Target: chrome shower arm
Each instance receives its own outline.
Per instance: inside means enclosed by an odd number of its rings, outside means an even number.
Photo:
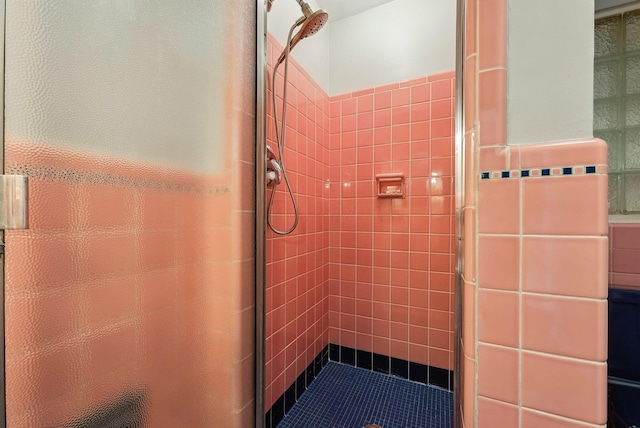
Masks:
[[[302,0],[296,0],[299,5],[301,8],[304,15],[304,16],[308,18],[313,12],[311,8],[307,3]],[[270,12],[272,5],[275,0],[267,0],[267,12]]]

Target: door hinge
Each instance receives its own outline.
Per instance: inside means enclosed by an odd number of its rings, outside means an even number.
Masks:
[[[0,229],[28,229],[28,177],[20,175],[0,175]]]

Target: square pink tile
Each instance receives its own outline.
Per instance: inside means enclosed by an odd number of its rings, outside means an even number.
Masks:
[[[607,368],[605,363],[598,363],[574,360],[538,354],[523,352],[522,359],[522,406],[554,414],[595,424],[605,424],[607,417]]]
[[[462,396],[463,418],[467,427],[475,427],[476,415],[475,409],[476,393],[476,364],[475,360],[466,357],[463,359],[462,378],[463,380],[462,385],[463,387]]]
[[[608,184],[606,175],[586,175],[582,176],[547,177],[539,179],[523,180],[523,233],[530,234],[569,235],[584,235],[605,236],[608,231],[608,209],[607,204]]]
[[[551,428],[594,428],[596,425],[585,423],[579,420],[563,418],[546,413],[525,408],[522,408],[522,428],[536,428],[540,427]]]
[[[499,145],[506,144],[506,70],[497,69],[485,72],[479,73],[479,82],[478,117],[482,127],[480,131],[480,145]],[[492,1],[503,1],[501,0],[489,0]]]
[[[543,352],[589,360],[605,362],[607,357],[607,300],[576,299],[557,297],[525,294],[522,301],[523,309],[522,331],[523,343],[523,348],[530,350]]]
[[[519,411],[518,406],[480,396],[478,399],[478,428],[496,428],[500,427],[509,428],[513,428],[518,427],[519,421]]]
[[[479,258],[478,275],[479,287],[484,288],[497,289],[515,291],[519,291],[520,248],[520,236],[502,236],[480,235],[478,239],[479,245],[478,252]]]
[[[566,237],[545,237],[525,236],[523,239],[522,254],[523,265],[522,282],[523,291],[558,295],[605,299],[608,293],[607,278],[607,238],[603,237],[574,238]]]
[[[518,351],[510,348],[496,346],[480,343],[478,346],[478,394],[490,398],[514,404],[517,404],[519,398]]]
[[[557,167],[579,165],[584,166],[607,164],[607,143],[599,139],[586,140],[536,145],[524,145],[520,147],[521,155],[522,167],[525,168]]]
[[[519,233],[520,229],[520,180],[505,180],[497,179],[495,180],[480,180],[479,185],[478,197],[479,229],[479,233],[491,233],[512,234]]]
[[[486,0],[478,2],[479,26],[478,32],[479,42],[479,69],[485,69],[506,66],[507,20],[507,2],[504,0]]]
[[[483,342],[512,347],[518,347],[519,337],[519,293],[480,289],[478,299],[478,316],[479,340]]]
[[[508,148],[505,146],[501,146],[497,147],[481,147],[479,157],[479,171],[484,172],[497,170],[502,171],[507,170]]]
[[[476,334],[476,319],[475,315],[476,311],[476,288],[474,284],[465,282],[464,287],[463,305],[464,309],[463,316],[463,340],[464,356],[471,358],[475,358]]]

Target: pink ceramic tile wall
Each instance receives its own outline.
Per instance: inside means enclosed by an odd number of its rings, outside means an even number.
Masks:
[[[295,60],[291,60],[289,67],[289,78],[285,160],[288,173],[299,206],[300,218],[297,228],[290,236],[279,236],[269,230],[267,236],[266,340],[266,390],[265,405],[268,410],[328,343],[329,211],[329,97]],[[274,206],[274,224],[281,229],[289,228],[293,221],[293,211],[283,182],[277,189]],[[272,88],[269,82],[268,99],[268,144],[277,152],[273,117]],[[269,80],[282,47],[273,36],[268,35],[268,58]],[[279,76],[277,91],[280,107],[282,102],[283,77]],[[284,66],[278,68],[278,75],[283,74]]]
[[[331,152],[330,247],[330,342],[354,348],[448,369],[453,367],[453,321],[454,221],[453,132],[454,86],[453,73],[449,72],[332,97],[330,105]],[[380,199],[376,197],[376,174],[403,173],[406,181],[407,195],[405,199]]]
[[[465,98],[466,193],[465,197],[463,352],[463,413],[465,427],[603,426],[606,421],[606,381],[607,207],[606,144],[599,140],[579,140],[553,144],[544,143],[517,147],[506,145],[506,31],[507,13],[506,0],[467,0]],[[571,175],[561,176],[562,167],[574,167]],[[549,168],[553,176],[542,176],[538,168]],[[596,166],[595,174],[586,174],[586,166]],[[531,177],[522,177],[521,170],[531,170]],[[510,171],[510,178],[501,178],[501,171]],[[480,179],[480,172],[488,172],[489,179]]]
[[[250,165],[253,150],[249,144],[238,151],[236,160],[228,153],[229,171],[218,177],[206,177],[145,164],[41,146],[9,138],[6,145],[7,170],[13,173],[29,172],[31,196],[30,229],[21,231],[7,231],[6,288],[6,360],[7,422],[8,426],[61,426],[96,412],[127,393],[142,391],[146,397],[147,425],[202,426],[215,419],[227,426],[245,426],[252,421],[253,365],[253,328],[253,257],[251,233],[241,237],[231,230],[253,230],[253,195],[237,193],[244,183],[252,181],[252,168],[239,168],[245,162]],[[222,398],[217,391],[231,389],[231,396]],[[238,123],[228,123],[229,134]]]
[[[606,171],[590,175],[581,175],[480,180],[478,196],[478,250],[477,331],[478,393],[480,400],[493,399],[492,407],[479,405],[479,426],[485,426],[483,421],[507,414],[514,405],[551,415],[555,415],[597,426],[606,421],[606,398],[607,314],[606,310],[607,258],[607,178]],[[521,168],[531,168],[534,161],[541,167],[565,166],[567,149],[581,165],[606,166],[606,145],[600,139],[553,144],[532,145],[518,150],[511,147],[512,157]],[[499,374],[494,368],[495,363],[503,367]]]
[[[640,224],[613,223],[609,225],[609,284],[613,287],[619,287],[640,289]]]

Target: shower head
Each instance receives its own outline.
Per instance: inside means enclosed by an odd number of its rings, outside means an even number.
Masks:
[[[291,51],[301,40],[310,36],[318,32],[326,23],[329,16],[327,12],[321,9],[313,12],[309,5],[300,0],[299,2],[301,6],[304,16],[299,19],[294,25],[294,27],[301,25],[300,29],[293,37],[289,46],[289,51]],[[277,63],[278,65],[284,60],[287,54],[287,50],[285,47]]]

